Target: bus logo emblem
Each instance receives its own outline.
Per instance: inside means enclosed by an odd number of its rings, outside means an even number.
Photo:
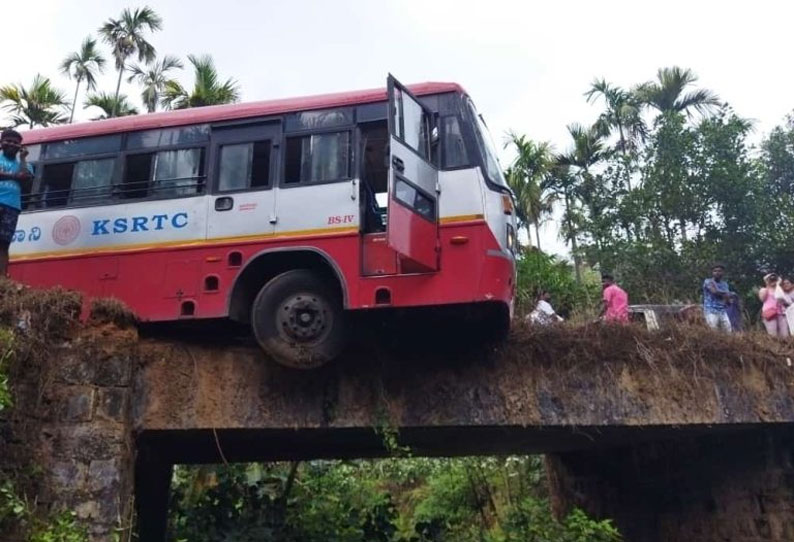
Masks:
[[[60,218],[53,226],[52,235],[54,242],[62,246],[72,243],[78,236],[81,229],[81,225],[79,220],[76,216],[68,215]]]

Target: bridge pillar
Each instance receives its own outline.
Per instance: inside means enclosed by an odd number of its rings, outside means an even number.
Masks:
[[[130,530],[132,522],[133,469],[134,447],[132,439],[131,402],[134,354],[131,346],[138,340],[135,331],[107,337],[99,335],[74,340],[48,352],[20,352],[11,376],[13,407],[0,418],[0,467],[11,473],[17,491],[26,495],[34,512],[46,517],[66,511],[75,513],[80,525],[86,527],[92,542],[111,540],[114,534]]]
[[[546,456],[553,508],[559,516],[576,506],[597,517],[613,519],[627,542],[782,542],[794,540],[794,436],[791,429],[746,430],[729,434],[641,444],[615,448],[569,452]]]

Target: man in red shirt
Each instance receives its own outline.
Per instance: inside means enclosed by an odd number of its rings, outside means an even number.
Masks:
[[[612,322],[624,324],[629,322],[628,311],[628,294],[616,284],[613,277],[608,274],[602,274],[602,280],[603,296],[602,300],[603,304],[599,318],[606,322]]]

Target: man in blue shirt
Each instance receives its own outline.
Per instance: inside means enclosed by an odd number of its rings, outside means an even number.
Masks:
[[[707,324],[713,329],[720,330],[726,333],[731,333],[732,327],[727,308],[732,301],[732,296],[727,283],[723,280],[724,268],[722,265],[715,265],[712,269],[712,277],[705,280],[703,284],[703,301],[704,313]]]
[[[30,182],[33,178],[32,167],[26,163],[27,151],[22,145],[22,135],[12,129],[5,129],[0,136],[0,198],[0,277],[7,276],[9,246],[16,230],[17,221],[21,208],[21,184]]]

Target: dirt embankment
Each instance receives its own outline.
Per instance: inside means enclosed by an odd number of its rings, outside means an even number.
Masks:
[[[794,346],[758,334],[723,336],[701,327],[679,327],[653,333],[639,327],[590,325],[577,327],[564,326],[515,330],[506,342],[498,346],[457,348],[455,337],[446,338],[447,344],[420,342],[384,347],[384,340],[376,335],[329,366],[309,372],[286,370],[265,359],[257,349],[195,342],[142,342],[136,425],[143,428],[252,428],[373,427],[384,421],[399,427],[456,426],[600,426],[747,423],[794,421]],[[404,336],[396,327],[387,333]]]
[[[401,329],[385,328],[371,334],[335,363],[315,371],[295,371],[279,367],[254,348],[205,341],[206,326],[194,340],[138,339],[129,313],[116,301],[95,302],[89,322],[79,322],[80,296],[59,290],[35,291],[6,282],[0,283],[0,324],[18,331],[24,363],[14,365],[27,382],[39,370],[38,382],[44,385],[49,377],[38,368],[57,366],[52,356],[63,343],[101,349],[99,358],[112,356],[115,346],[135,355],[133,413],[138,428],[371,427],[386,419],[395,426],[528,425],[557,426],[584,425],[655,425],[776,422],[794,420],[794,346],[759,334],[724,336],[696,326],[681,326],[654,333],[639,327],[591,325],[517,328],[505,343],[496,346],[456,347],[462,334],[435,341],[431,334],[413,342],[393,339],[403,336]]]
[[[536,392],[559,396],[561,392],[579,393],[593,402],[601,403],[604,417],[625,424],[654,422],[659,424],[703,421],[709,423],[728,421],[735,417],[754,422],[794,420],[794,342],[783,342],[758,333],[727,336],[699,326],[678,325],[658,332],[651,332],[639,327],[590,325],[571,329],[560,327],[524,330],[516,332],[500,353],[512,363],[537,366]]]

